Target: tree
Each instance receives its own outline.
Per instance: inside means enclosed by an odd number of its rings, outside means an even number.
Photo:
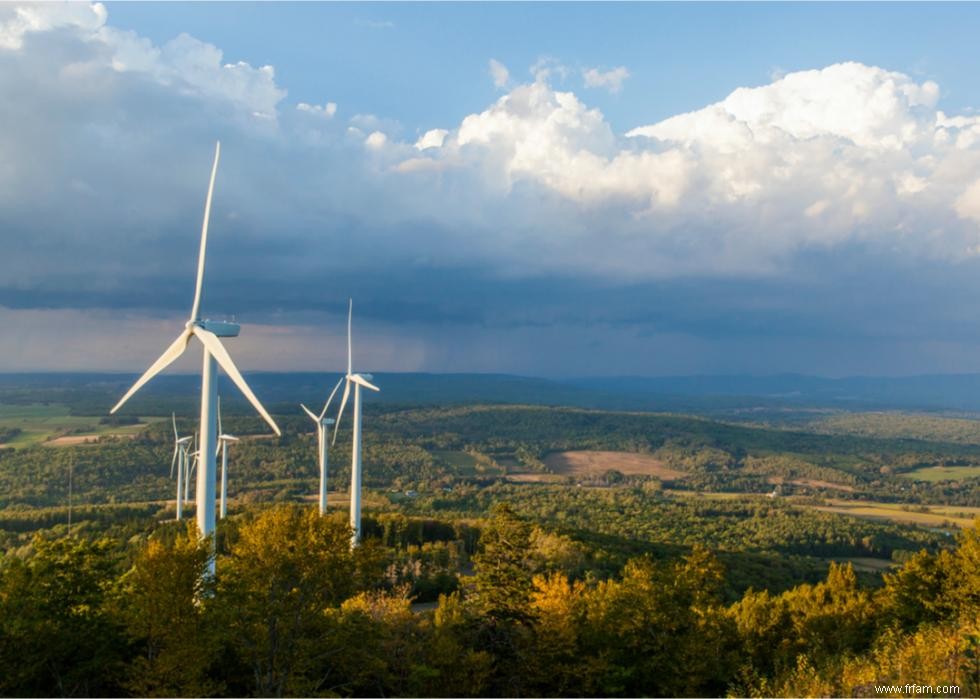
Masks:
[[[132,568],[123,578],[120,605],[129,636],[141,651],[130,664],[127,686],[136,696],[212,696],[223,688],[211,675],[220,645],[219,627],[212,622],[213,580],[207,575],[211,542],[199,540],[195,525],[191,524],[168,545],[157,538],[151,538],[137,555]]]
[[[517,515],[509,505],[501,503],[494,506],[491,518],[482,533],[480,541],[482,549],[474,558],[476,572],[475,581],[475,601],[481,612],[493,620],[514,621],[526,621],[528,617],[528,604],[532,590],[532,572],[535,565],[531,548],[531,524]]]
[[[338,519],[321,517],[314,508],[283,506],[266,511],[242,526],[227,558],[218,561],[218,588],[215,600],[217,614],[232,646],[252,675],[252,692],[262,696],[305,695],[318,693],[330,676],[330,657],[321,639],[332,630],[325,609],[339,605],[350,596],[380,579],[380,559],[377,551],[369,542],[351,550],[349,526]]]
[[[109,696],[119,692],[119,681],[126,645],[122,627],[112,613],[113,586],[117,564],[113,542],[104,538],[91,542],[76,538],[46,539],[37,536],[33,541],[34,555],[27,561],[5,556],[0,574],[0,694],[8,696]]]

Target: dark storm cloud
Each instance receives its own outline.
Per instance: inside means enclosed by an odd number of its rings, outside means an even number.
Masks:
[[[417,144],[399,140],[397,123],[365,114],[343,122],[334,108],[287,104],[271,69],[224,63],[217,48],[185,36],[160,47],[104,24],[104,17],[60,18],[54,12],[36,31],[13,37],[0,19],[0,123],[0,305],[43,332],[43,311],[69,311],[73,331],[97,333],[85,314],[106,325],[114,314],[160,321],[184,317],[190,307],[204,195],[215,139],[224,143],[212,217],[204,311],[263,325],[283,343],[291,341],[280,329],[328,326],[342,316],[347,295],[356,297],[358,319],[407,352],[376,355],[396,368],[509,370],[542,373],[646,373],[708,370],[875,370],[877,353],[892,352],[888,371],[911,371],[916,361],[962,364],[979,341],[977,237],[977,153],[968,137],[980,123],[939,124],[934,85],[854,63],[800,74],[696,112],[616,136],[600,114],[540,76],[454,128],[426,133]],[[860,111],[862,95],[849,95],[854,123],[840,124],[829,107],[825,124],[792,122],[799,93],[833,107],[859,77],[890,100],[885,109]],[[315,355],[255,350],[254,360],[269,367]],[[767,104],[774,123],[762,123],[742,102]]]

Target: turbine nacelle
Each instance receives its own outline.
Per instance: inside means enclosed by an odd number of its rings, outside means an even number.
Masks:
[[[198,323],[198,325],[218,337],[237,337],[240,333],[240,325],[234,322],[206,319]]]
[[[374,391],[379,392],[379,388],[369,381],[374,378],[372,374],[353,374],[347,377],[349,381]]]
[[[335,444],[339,430],[340,422],[350,394],[351,384],[354,384],[357,388],[364,387],[380,393],[379,388],[370,382],[373,378],[373,374],[367,373],[362,374],[353,372],[352,349],[352,299],[349,299],[349,309],[347,329],[347,342],[348,354],[347,373],[341,380],[345,385],[336,421],[332,444]]]

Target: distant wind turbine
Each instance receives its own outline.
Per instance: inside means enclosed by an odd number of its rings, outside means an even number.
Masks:
[[[361,424],[362,420],[361,397],[361,386],[377,392],[379,388],[371,383],[372,374],[352,373],[352,341],[351,337],[352,315],[352,299],[349,299],[348,332],[348,364],[344,391],[336,423],[333,440],[335,444],[343,412],[347,403],[352,383],[354,387],[353,428],[350,505],[350,524],[353,531],[351,544],[356,547],[360,541],[361,531],[361,497],[362,475],[361,452]]]
[[[198,444],[198,435],[195,431],[192,442],[193,450],[186,457],[184,461],[185,472],[184,473],[184,493],[183,495],[185,502],[189,501],[189,487],[191,480],[192,473],[196,472],[199,459],[200,448]]]
[[[215,155],[205,205],[200,242],[195,291],[191,312],[183,331],[109,412],[114,413],[146,383],[181,356],[187,348],[192,337],[196,337],[203,345],[200,430],[203,462],[197,473],[196,496],[196,518],[200,537],[208,537],[215,530],[215,508],[217,427],[216,423],[217,365],[221,367],[278,436],[281,430],[252,392],[218,337],[237,337],[241,328],[235,323],[202,319],[200,311],[206,252],[208,227],[214,186],[220,155],[220,141],[216,146]],[[212,575],[214,571],[214,560],[212,556],[209,566]]]
[[[325,415],[333,398],[344,379],[342,376],[330,394],[319,415],[313,413],[305,404],[301,404],[302,409],[314,422],[316,426],[318,445],[318,462],[320,479],[319,488],[319,511],[321,515],[325,514],[327,507],[328,446],[328,439],[327,435],[328,427],[335,422],[333,418],[326,418]]]
[[[172,418],[175,441],[175,446],[172,460],[170,477],[173,478],[175,465],[177,470],[176,499],[176,521],[182,520],[183,503],[185,496],[185,492],[184,483],[186,471],[186,464],[189,458],[188,453],[188,444],[192,440],[192,436],[180,437],[177,429],[175,415],[176,414],[172,414]]]
[[[227,483],[228,461],[228,447],[230,442],[236,442],[240,440],[232,435],[224,433],[221,423],[220,396],[218,399],[218,440],[220,444],[220,448],[222,460],[221,465],[221,476],[220,497],[219,518],[222,519],[226,517],[227,513]]]

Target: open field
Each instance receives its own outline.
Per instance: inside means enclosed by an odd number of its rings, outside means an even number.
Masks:
[[[713,492],[682,490],[667,490],[663,492],[672,497],[688,499],[694,499],[720,501],[753,500],[757,500],[769,497],[763,494],[751,494],[735,492]]]
[[[439,459],[454,469],[459,475],[468,476],[474,475],[478,471],[477,466],[477,459],[472,455],[464,451],[434,450],[431,453],[433,457]]]
[[[849,563],[853,566],[854,570],[860,572],[877,573],[888,572],[898,567],[898,563],[880,558],[864,557],[842,557],[844,558],[829,559],[842,563]]]
[[[768,479],[769,484],[777,485],[785,483],[793,485],[838,490],[846,492],[854,492],[855,489],[851,486],[822,480],[808,478],[786,479],[780,476],[774,476]]]
[[[44,444],[50,446],[75,446],[95,441],[100,437],[108,435],[119,436],[133,436],[146,428],[147,424],[159,421],[165,418],[148,418],[139,424],[129,425],[99,425],[99,417],[70,415],[67,406],[56,404],[36,404],[32,405],[0,405],[0,434],[6,431],[15,430],[15,434],[4,442],[0,446],[20,448],[38,444]]]
[[[980,517],[980,507],[954,506],[911,506],[892,503],[883,503],[864,501],[834,500],[826,500],[826,505],[808,505],[794,503],[798,506],[822,511],[871,519],[886,520],[898,523],[913,524],[930,527],[943,527],[951,525],[961,528],[972,527],[975,518]]]
[[[568,451],[549,454],[543,461],[553,473],[562,476],[576,476],[601,475],[610,470],[615,470],[625,475],[647,475],[656,477],[666,481],[678,480],[687,476],[685,472],[667,467],[661,460],[646,454],[609,451]]]
[[[797,507],[868,519],[931,527],[944,527],[951,524],[962,529],[973,526],[974,518],[980,517],[980,507],[936,505],[908,505],[893,503],[831,499],[823,500],[823,505],[813,505],[797,497],[778,498]],[[667,491],[671,496],[689,499],[699,499],[725,501],[760,499],[768,496],[742,493],[701,492],[678,490]]]
[[[925,482],[958,481],[980,477],[980,466],[933,466],[918,469],[900,474],[903,477],[912,480]]]
[[[565,481],[565,476],[551,473],[529,472],[520,472],[516,473],[510,473],[506,475],[505,480],[516,483],[561,483]]]

